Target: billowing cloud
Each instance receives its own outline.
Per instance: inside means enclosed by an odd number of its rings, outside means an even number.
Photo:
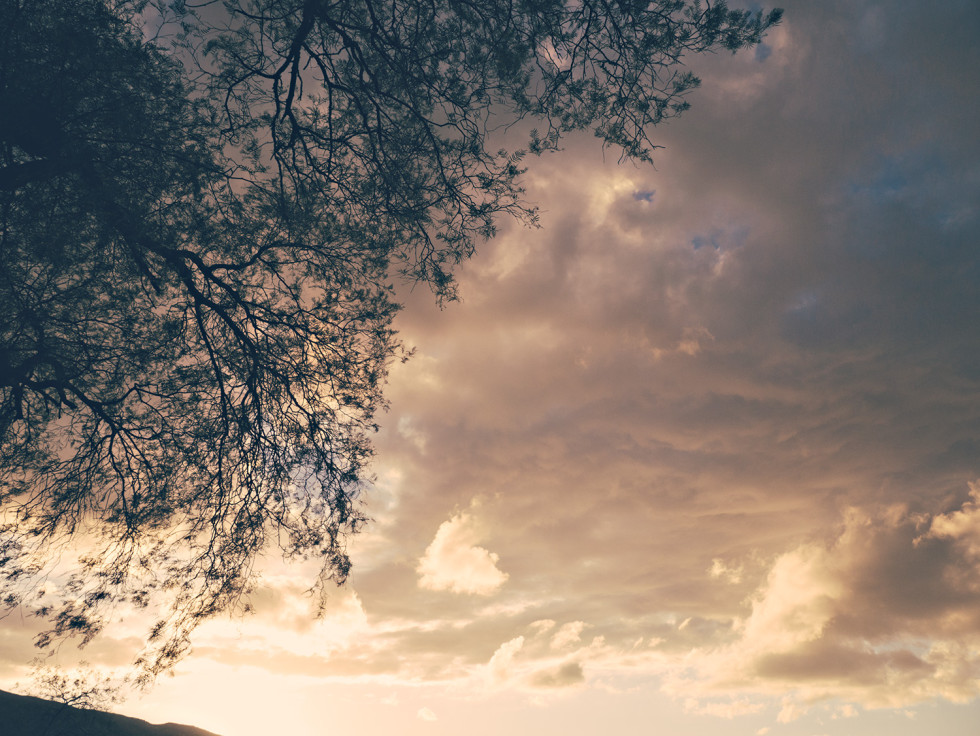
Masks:
[[[476,545],[478,534],[471,516],[465,512],[456,515],[440,525],[432,542],[418,564],[419,586],[431,590],[448,590],[458,593],[488,595],[496,591],[507,580],[508,575],[497,568],[498,555]]]
[[[552,638],[550,644],[551,648],[559,650],[578,643],[581,639],[581,635],[585,627],[585,623],[581,621],[573,621],[565,624],[559,628]]]
[[[539,670],[532,675],[529,683],[536,687],[549,688],[562,688],[580,684],[585,680],[581,664],[576,661],[570,661],[552,668],[547,668]]]
[[[582,662],[590,659],[598,661],[609,654],[600,638],[587,645],[579,645],[579,635],[584,626],[583,622],[571,622],[559,628],[558,632],[549,639],[546,634],[553,627],[554,622],[543,622],[553,626],[541,626],[541,621],[533,623],[526,628],[527,634],[502,643],[496,650],[485,667],[488,683],[495,688],[507,688],[527,691],[548,690],[555,691],[580,685],[586,680]],[[563,653],[556,653],[555,649],[562,649]]]
[[[695,650],[687,660],[690,669],[669,686],[676,693],[698,691],[706,696],[725,689],[789,696],[781,719],[790,721],[805,712],[805,703],[832,698],[873,708],[907,706],[940,697],[960,703],[980,695],[980,570],[977,541],[980,530],[980,484],[971,484],[970,498],[955,509],[937,513],[913,512],[903,505],[887,507],[873,513],[855,509],[847,510],[837,536],[825,543],[807,543],[776,557],[763,584],[751,598],[749,614],[733,623],[733,640],[725,646]]]
[[[505,682],[513,677],[513,670],[515,658],[522,648],[524,643],[524,636],[519,636],[502,644],[494,653],[489,662],[487,669],[492,682],[497,684]]]

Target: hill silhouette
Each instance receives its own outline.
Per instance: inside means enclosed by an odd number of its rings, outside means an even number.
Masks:
[[[76,708],[57,702],[0,691],[0,731],[6,736],[218,736],[210,732],[196,727],[171,723],[163,724],[152,724],[139,719],[106,712]]]

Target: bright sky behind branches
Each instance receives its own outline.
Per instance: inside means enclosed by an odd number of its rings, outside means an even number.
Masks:
[[[154,691],[119,708],[142,719],[190,723],[229,736],[281,733],[343,736],[638,733],[728,735],[975,734],[980,717],[980,416],[980,103],[980,5],[952,0],[935,9],[907,0],[790,1],[783,22],[754,53],[695,60],[704,82],[686,115],[660,130],[656,167],[617,165],[589,136],[570,139],[565,152],[529,162],[528,195],[542,207],[542,230],[509,225],[460,272],[462,302],[440,311],[423,288],[407,294],[399,329],[416,356],[393,370],[376,465],[377,485],[364,497],[373,522],[351,547],[355,567],[348,585],[331,596],[324,619],[312,620],[311,570],[270,566],[250,617],[209,623],[196,633],[194,654]],[[0,688],[25,677],[33,623],[10,617],[0,623]],[[82,654],[97,667],[125,666],[144,622],[124,622]]]

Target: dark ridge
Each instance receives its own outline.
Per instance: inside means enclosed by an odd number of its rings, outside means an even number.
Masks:
[[[0,731],[6,736],[218,736],[211,732],[195,727],[171,723],[163,724],[152,724],[140,719],[104,712],[78,708],[47,700],[0,691]]]

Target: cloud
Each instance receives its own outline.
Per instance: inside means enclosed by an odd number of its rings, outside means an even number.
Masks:
[[[491,682],[498,684],[503,683],[511,679],[514,673],[514,661],[524,644],[524,636],[519,636],[500,645],[491,658],[487,667]]]
[[[576,661],[570,661],[552,668],[541,669],[532,674],[529,681],[532,686],[542,688],[563,688],[581,684],[585,679],[581,664]]]
[[[498,647],[486,666],[487,681],[494,688],[507,688],[531,692],[539,690],[559,690],[576,686],[586,682],[582,659],[600,659],[604,653],[602,639],[594,641],[588,646],[575,648],[564,656],[555,656],[554,636],[549,647],[543,634],[551,627],[542,627],[536,621],[528,627],[530,637],[520,636],[505,642]],[[584,626],[582,622],[574,622],[561,628],[556,636],[564,631],[558,647],[569,651],[572,644],[578,642],[578,634]]]
[[[709,573],[712,578],[719,578],[727,581],[732,584],[737,584],[741,582],[744,574],[744,565],[732,565],[719,558],[713,558]]]
[[[383,485],[363,494],[374,523],[352,544],[354,588],[363,609],[354,635],[302,666],[326,676],[390,679],[561,696],[561,684],[650,689],[658,679],[694,711],[730,717],[772,706],[789,719],[825,697],[868,706],[970,696],[974,667],[975,499],[965,498],[965,482],[980,473],[980,352],[973,337],[979,319],[975,107],[976,44],[943,45],[942,33],[967,34],[968,22],[950,24],[912,7],[882,15],[867,39],[852,33],[870,3],[793,3],[764,63],[738,55],[692,60],[706,81],[684,120],[657,129],[657,169],[616,167],[596,150],[590,136],[568,138],[565,154],[533,160],[526,182],[545,227],[529,232],[507,223],[459,273],[463,301],[440,310],[422,289],[409,292],[397,325],[416,357],[393,368],[376,463]],[[284,628],[299,626],[288,606],[275,615]],[[930,47],[909,57],[909,42]]]
[[[424,721],[433,722],[438,720],[438,716],[428,707],[423,707],[417,711],[417,717]]]
[[[699,715],[707,715],[730,720],[736,717],[761,712],[766,706],[762,703],[743,697],[718,700],[700,700],[693,698],[686,699],[684,706],[686,712]]]
[[[780,719],[784,722],[799,717],[812,701],[833,698],[868,707],[904,707],[940,697],[960,703],[980,695],[980,514],[980,484],[973,483],[968,498],[955,508],[939,513],[914,512],[902,504],[872,511],[850,508],[844,516],[838,534],[826,543],[809,542],[776,557],[764,582],[750,599],[750,613],[734,623],[734,641],[720,647],[696,649],[688,659],[698,673],[692,678],[680,677],[667,687],[679,693],[700,689],[704,697],[719,689],[787,696]],[[851,707],[841,714],[854,715]]]
[[[460,513],[442,524],[418,564],[419,587],[437,591],[448,590],[458,593],[489,595],[495,592],[507,580],[508,575],[497,568],[498,555],[474,544],[478,541],[478,533],[472,518],[468,513]]]
[[[970,500],[964,503],[960,509],[937,515],[931,519],[928,531],[924,536],[916,539],[915,544],[926,543],[930,540],[951,540],[968,561],[980,562],[980,482],[970,484]],[[958,581],[968,585],[968,581]]]
[[[560,650],[579,642],[583,631],[586,625],[581,621],[575,621],[564,624],[552,637],[550,645],[552,649]]]

